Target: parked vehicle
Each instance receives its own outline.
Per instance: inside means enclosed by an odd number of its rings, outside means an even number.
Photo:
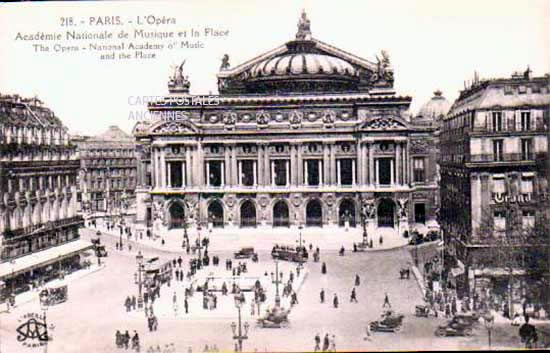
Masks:
[[[67,284],[59,287],[47,288],[41,291],[39,295],[40,302],[45,305],[53,305],[61,303],[67,301],[68,297],[68,291]]]
[[[415,310],[415,316],[420,317],[425,317],[427,318],[431,315],[435,317],[438,317],[437,312],[431,307],[427,305],[416,305]]]
[[[456,336],[471,336],[473,332],[471,325],[460,319],[456,320],[449,320],[445,325],[440,325],[435,332],[435,335],[439,337]]]
[[[308,253],[305,247],[299,247],[285,246],[275,245],[272,250],[272,257],[275,259],[302,263],[307,261],[308,257]]]
[[[253,258],[255,254],[257,258],[257,254],[255,252],[253,247],[243,247],[245,248],[241,248],[238,252],[235,252],[234,255],[235,259],[251,258]]]
[[[381,320],[373,321],[369,324],[372,331],[381,332],[397,332],[401,330],[402,323],[404,316],[403,314],[399,314],[389,310],[382,314]]]
[[[259,318],[257,322],[260,327],[267,328],[276,328],[287,327],[289,324],[288,318],[289,310],[280,309],[276,308],[271,309],[273,310],[267,312],[263,317]]]

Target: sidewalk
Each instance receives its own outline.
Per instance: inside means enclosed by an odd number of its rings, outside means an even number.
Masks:
[[[311,243],[314,248],[318,247],[324,251],[337,251],[343,246],[348,251],[352,252],[354,243],[361,243],[363,239],[361,227],[351,228],[347,231],[342,227],[326,227],[320,228],[305,228],[301,230],[296,228],[276,228],[268,227],[246,228],[215,228],[211,231],[204,229],[200,232],[201,239],[207,235],[210,239],[209,250],[214,252],[228,250],[235,251],[243,247],[253,247],[257,250],[271,250],[274,244],[280,244],[296,246],[299,242],[301,232],[302,244],[308,247]],[[160,237],[148,239],[143,231],[143,239],[136,239],[137,233],[134,225],[130,225],[133,234],[130,241],[160,250],[173,251],[177,252],[182,251],[183,233],[182,229],[169,230]],[[369,232],[368,240],[372,239],[373,249],[367,248],[366,252],[392,249],[408,245],[408,239],[398,235],[396,230],[389,228],[378,228],[373,232]],[[115,228],[109,231],[102,224],[98,224],[97,230],[112,236],[120,237],[119,229]],[[192,245],[197,237],[197,230],[191,227],[187,232]],[[122,239],[125,246],[129,239],[127,235],[123,235]],[[378,243],[381,235],[383,239],[383,244]],[[162,239],[166,242],[162,246]],[[95,231],[97,228],[88,228]]]
[[[40,291],[46,288],[58,287],[63,285],[67,285],[74,281],[105,268],[105,263],[99,266],[96,264],[92,264],[89,268],[76,271],[65,276],[63,280],[58,278],[47,283],[43,286],[37,289],[36,288],[29,291],[23,292],[17,295],[15,299],[16,307],[20,306],[33,301],[38,300]],[[0,307],[0,313],[4,313],[8,312],[4,302]],[[70,287],[69,292],[70,294]]]

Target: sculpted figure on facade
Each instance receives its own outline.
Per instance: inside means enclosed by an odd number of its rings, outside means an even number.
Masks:
[[[307,17],[305,10],[303,10],[300,18],[298,22],[298,30],[296,35],[296,39],[299,40],[310,40],[311,38],[310,20]]]
[[[229,129],[233,128],[236,122],[237,118],[237,113],[233,112],[225,112],[223,116],[223,122],[226,128]]]
[[[402,198],[398,199],[399,210],[399,214],[400,218],[407,218],[408,210],[408,202],[409,202],[408,198]]]
[[[229,55],[228,54],[224,54],[220,68],[220,71],[224,71],[229,69],[230,67],[229,59]]]
[[[301,124],[303,117],[303,113],[299,111],[295,110],[290,113],[289,121],[292,127],[295,128],[299,128]]]
[[[367,200],[363,200],[362,207],[362,212],[366,217],[368,219],[372,219],[375,217],[376,213],[376,207],[375,200],[373,199],[365,199]]]
[[[270,114],[264,110],[260,110],[260,111],[256,113],[256,121],[258,125],[263,126],[265,127],[268,123],[270,119]]]
[[[330,126],[333,124],[336,118],[336,114],[334,110],[325,110],[323,113],[323,123]]]
[[[163,205],[161,201],[157,201],[153,203],[154,217],[155,221],[158,220],[164,225],[166,225],[164,215]]]
[[[169,89],[174,89],[181,90],[186,93],[189,92],[190,85],[190,81],[188,80],[188,76],[184,76],[183,71],[183,67],[185,63],[185,59],[181,64],[174,67],[174,72],[173,76],[169,78]]]

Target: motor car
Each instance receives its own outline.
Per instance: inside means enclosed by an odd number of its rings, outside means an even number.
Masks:
[[[464,320],[459,319],[455,320],[454,319],[447,322],[446,324],[438,326],[434,334],[439,337],[456,336],[471,336],[473,333],[472,325],[468,323]]]
[[[234,253],[235,260],[236,259],[250,258],[253,257],[255,254],[255,252],[253,247],[243,247],[238,251]]]

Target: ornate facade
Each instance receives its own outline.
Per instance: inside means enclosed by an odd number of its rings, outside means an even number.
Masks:
[[[444,232],[446,247],[446,262],[460,295],[469,296],[486,294],[488,290],[496,297],[509,296],[508,291],[513,287],[513,298],[517,307],[528,296],[533,300],[533,296],[525,291],[524,281],[532,279],[527,272],[530,257],[538,256],[537,251],[548,246],[548,241],[537,236],[539,227],[547,224],[540,211],[546,210],[542,200],[548,196],[548,183],[544,177],[543,166],[548,154],[548,134],[550,98],[550,77],[532,78],[529,70],[522,74],[516,74],[511,78],[476,81],[474,85],[461,92],[444,121],[441,136],[441,227]],[[522,277],[522,281],[510,281],[510,274]]]
[[[1,232],[0,261],[0,280],[4,281],[8,290],[15,290],[37,276],[48,274],[47,266],[53,264],[57,267],[70,266],[77,260],[80,252],[86,250],[89,246],[79,239],[78,228],[83,222],[76,212],[77,187],[76,178],[79,165],[74,146],[70,144],[66,129],[58,117],[37,98],[25,99],[15,95],[0,95],[0,228]]]
[[[189,95],[189,82],[178,71],[169,82],[170,95],[149,107],[160,119],[137,123],[134,129],[138,153],[137,220],[159,228],[181,227],[185,218],[202,223],[210,222],[217,226],[314,226],[343,225],[346,220],[353,226],[360,224],[362,208],[366,212],[369,227],[392,227],[403,232],[416,223],[425,223],[434,218],[433,200],[435,187],[435,148],[432,137],[434,128],[430,126],[416,126],[406,114],[412,98],[395,95],[393,88],[394,77],[388,54],[384,52],[374,62],[357,57],[311,37],[309,22],[304,14],[299,24],[296,39],[235,67],[230,67],[228,55],[224,57],[218,76],[219,95],[208,98],[217,105],[181,104],[186,101],[193,102],[199,98]]]
[[[80,206],[82,210],[93,212],[103,211],[107,212],[117,209],[126,209],[135,200],[136,172],[135,145],[134,139],[115,126],[111,126],[105,133],[94,137],[74,138],[73,140],[78,147],[78,151],[81,163],[81,168],[79,174],[79,191],[81,195],[81,201]]]

